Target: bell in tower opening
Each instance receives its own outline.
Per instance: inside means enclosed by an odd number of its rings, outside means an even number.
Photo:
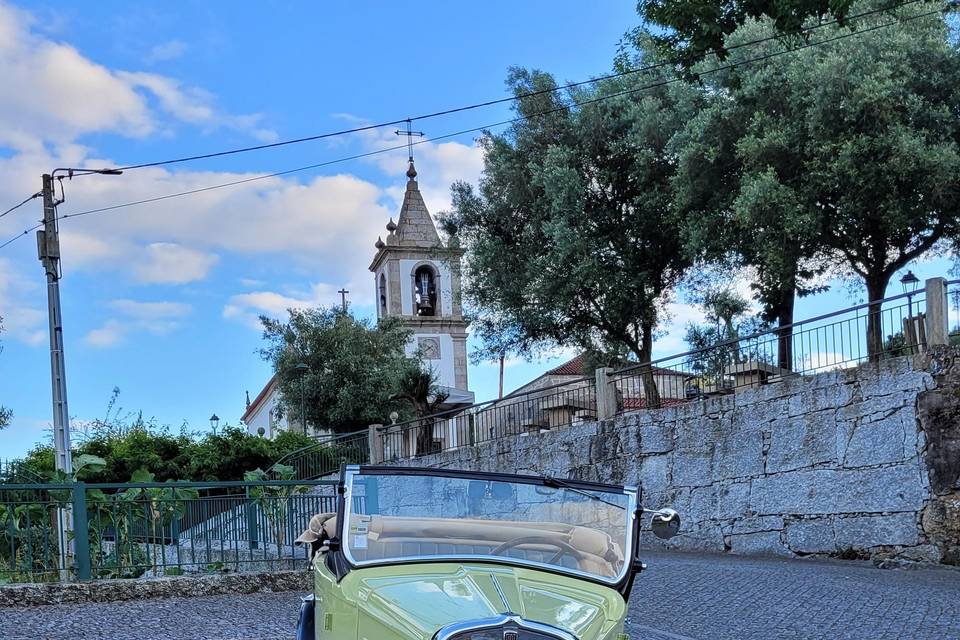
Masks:
[[[437,303],[437,298],[435,282],[435,274],[431,267],[425,265],[420,267],[416,270],[414,279],[415,283],[414,294],[414,301],[417,316],[432,316],[436,315]]]

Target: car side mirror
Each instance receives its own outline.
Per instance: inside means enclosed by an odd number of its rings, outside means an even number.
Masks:
[[[675,510],[668,508],[664,508],[654,513],[651,522],[651,529],[656,537],[666,540],[678,535],[681,523],[679,515]]]

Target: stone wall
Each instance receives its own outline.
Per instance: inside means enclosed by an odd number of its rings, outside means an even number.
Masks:
[[[667,546],[690,550],[788,556],[821,555],[869,558],[886,565],[915,561],[960,563],[960,349],[941,348],[931,355],[892,359],[855,368],[790,379],[733,394],[653,411],[642,411],[536,435],[523,435],[407,461],[402,464],[517,473],[527,472],[599,481],[640,485],[645,506],[675,506],[683,520],[683,532]]]

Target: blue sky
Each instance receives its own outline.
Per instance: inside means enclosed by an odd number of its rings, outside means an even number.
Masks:
[[[40,174],[59,166],[123,165],[298,137],[503,97],[508,66],[538,67],[571,82],[608,71],[620,35],[637,23],[633,2],[551,2],[421,3],[400,9],[385,3],[272,3],[266,5],[195,2],[48,2],[41,7],[0,2],[0,205],[5,208],[40,188]],[[337,303],[336,289],[347,286],[356,313],[372,314],[373,283],[366,269],[387,219],[398,212],[406,154],[400,150],[372,158],[198,195],[63,222],[63,297],[70,412],[78,423],[102,415],[114,386],[121,388],[120,405],[165,423],[205,428],[211,412],[235,425],[244,409],[244,392],[256,393],[271,373],[255,351],[262,345],[255,315],[282,316],[287,306]],[[0,434],[0,458],[18,455],[47,436],[51,410],[43,275],[31,237],[0,250],[0,311],[5,323],[0,360],[0,402],[16,412],[13,427]],[[65,214],[296,167],[396,145],[397,137],[390,130],[110,177],[86,177],[67,184]],[[470,135],[417,148],[421,188],[433,214],[446,207],[452,180],[477,180],[483,160]],[[416,126],[432,137],[505,119],[510,111],[504,105],[424,122]],[[700,312],[680,301],[657,348],[660,355],[683,350],[682,327]],[[863,294],[840,286],[827,294],[799,303],[798,318],[859,301]],[[470,367],[470,381],[479,401],[496,395],[497,368],[491,364]],[[559,357],[535,363],[511,362],[506,374],[507,389],[517,387],[558,361]],[[1,241],[29,226],[41,215],[35,203],[0,220]],[[949,265],[939,259],[916,267],[919,276],[941,275]]]

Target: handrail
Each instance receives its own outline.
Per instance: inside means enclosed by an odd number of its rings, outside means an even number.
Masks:
[[[446,416],[450,414],[460,415],[472,409],[477,409],[506,401],[510,399],[518,399],[535,394],[539,397],[543,392],[584,382],[588,382],[594,379],[589,376],[583,376],[572,380],[563,382],[539,388],[535,390],[523,393],[512,393],[502,397],[485,401],[462,407],[455,408],[389,425],[384,425],[384,428],[391,427],[399,427],[421,422],[428,419],[434,419]]]
[[[646,363],[639,363],[608,373],[612,376],[642,368],[651,367],[663,362],[715,350],[723,347],[736,345],[742,342],[754,339],[763,336],[780,332],[786,329],[790,329],[855,311],[857,311],[900,299],[924,295],[924,290],[913,292],[905,293],[869,302],[806,319],[760,331],[746,336],[731,338],[727,340],[710,346],[658,358]],[[952,281],[947,281],[946,285],[960,283],[960,279]]]
[[[338,434],[331,436],[326,439],[317,441],[312,444],[290,452],[274,462],[273,465],[282,464],[287,460],[292,458],[300,454],[311,452],[324,445],[353,436],[357,436],[366,432],[366,428],[344,434]]]

